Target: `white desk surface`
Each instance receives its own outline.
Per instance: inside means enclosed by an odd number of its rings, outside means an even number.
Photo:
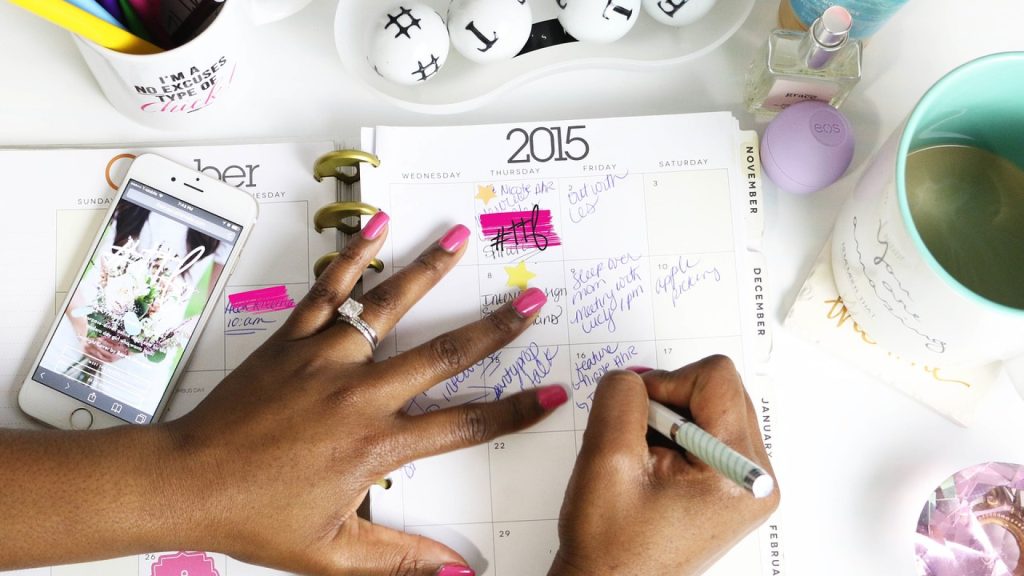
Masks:
[[[851,173],[833,188],[805,198],[767,189],[769,261],[776,331],[773,367],[778,393],[777,466],[784,497],[786,571],[790,575],[914,575],[912,536],[921,506],[936,484],[961,467],[987,461],[1024,462],[1024,402],[1005,380],[983,404],[975,426],[962,429],[881,383],[873,381],[784,332],[779,324],[831,228],[832,219],[867,161],[931,84],[956,65],[989,53],[1024,49],[1024,3],[1019,0],[913,0],[867,45],[865,76],[844,108],[855,127],[859,145]],[[263,66],[249,70],[266,89],[235,100],[236,109],[199,131],[171,133],[144,128],[124,119],[107,104],[67,34],[7,3],[0,3],[0,146],[192,141],[208,139],[355,138],[361,125],[473,123],[730,110],[748,127],[756,126],[742,107],[743,76],[750,58],[775,25],[777,0],[759,0],[743,28],[721,48],[695,61],[660,71],[635,72],[592,70],[565,73],[515,89],[475,111],[454,117],[417,115],[387,104],[347,78],[335,54],[332,29],[335,1],[319,0],[289,19],[255,30],[254,49]]]

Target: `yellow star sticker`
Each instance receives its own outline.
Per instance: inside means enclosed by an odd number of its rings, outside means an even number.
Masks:
[[[497,196],[494,191],[494,185],[488,185],[486,186],[478,186],[478,193],[474,198],[481,200],[485,205],[489,205],[490,201],[496,198]]]
[[[521,262],[516,266],[510,266],[504,267],[508,277],[507,286],[516,287],[522,290],[526,290],[530,280],[537,276],[527,269],[525,262]]]

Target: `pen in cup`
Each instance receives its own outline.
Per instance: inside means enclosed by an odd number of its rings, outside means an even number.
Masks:
[[[692,422],[652,399],[649,405],[648,425],[722,474],[748,490],[757,498],[764,498],[771,495],[775,487],[774,479],[764,469],[731,448]]]
[[[115,51],[131,54],[158,54],[162,49],[116,25],[107,22],[63,0],[11,0],[11,2],[84,38]]]

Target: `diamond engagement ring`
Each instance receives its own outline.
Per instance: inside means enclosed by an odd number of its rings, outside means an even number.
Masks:
[[[375,330],[360,317],[364,309],[362,304],[350,298],[349,298],[338,308],[339,320],[348,324],[358,330],[366,339],[371,346],[371,350],[375,350],[378,345],[378,338]]]

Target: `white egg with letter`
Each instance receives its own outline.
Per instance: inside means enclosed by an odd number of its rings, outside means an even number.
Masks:
[[[442,17],[428,5],[418,2],[404,2],[392,6],[377,20],[371,33],[368,60],[379,75],[394,82],[405,85],[412,85],[427,81],[436,75],[446,62],[450,49],[450,41],[447,28]]]
[[[692,24],[707,15],[714,6],[718,0],[643,0],[643,7],[649,15],[660,23],[672,26],[684,26]]]
[[[625,36],[632,28],[639,16],[642,0],[556,0],[563,9],[558,18],[565,30],[578,40],[586,42],[611,43]]]
[[[471,61],[481,63],[512,59],[517,55],[529,39],[532,28],[532,11],[527,0],[453,0],[448,11],[448,29],[452,44],[457,51]]]

